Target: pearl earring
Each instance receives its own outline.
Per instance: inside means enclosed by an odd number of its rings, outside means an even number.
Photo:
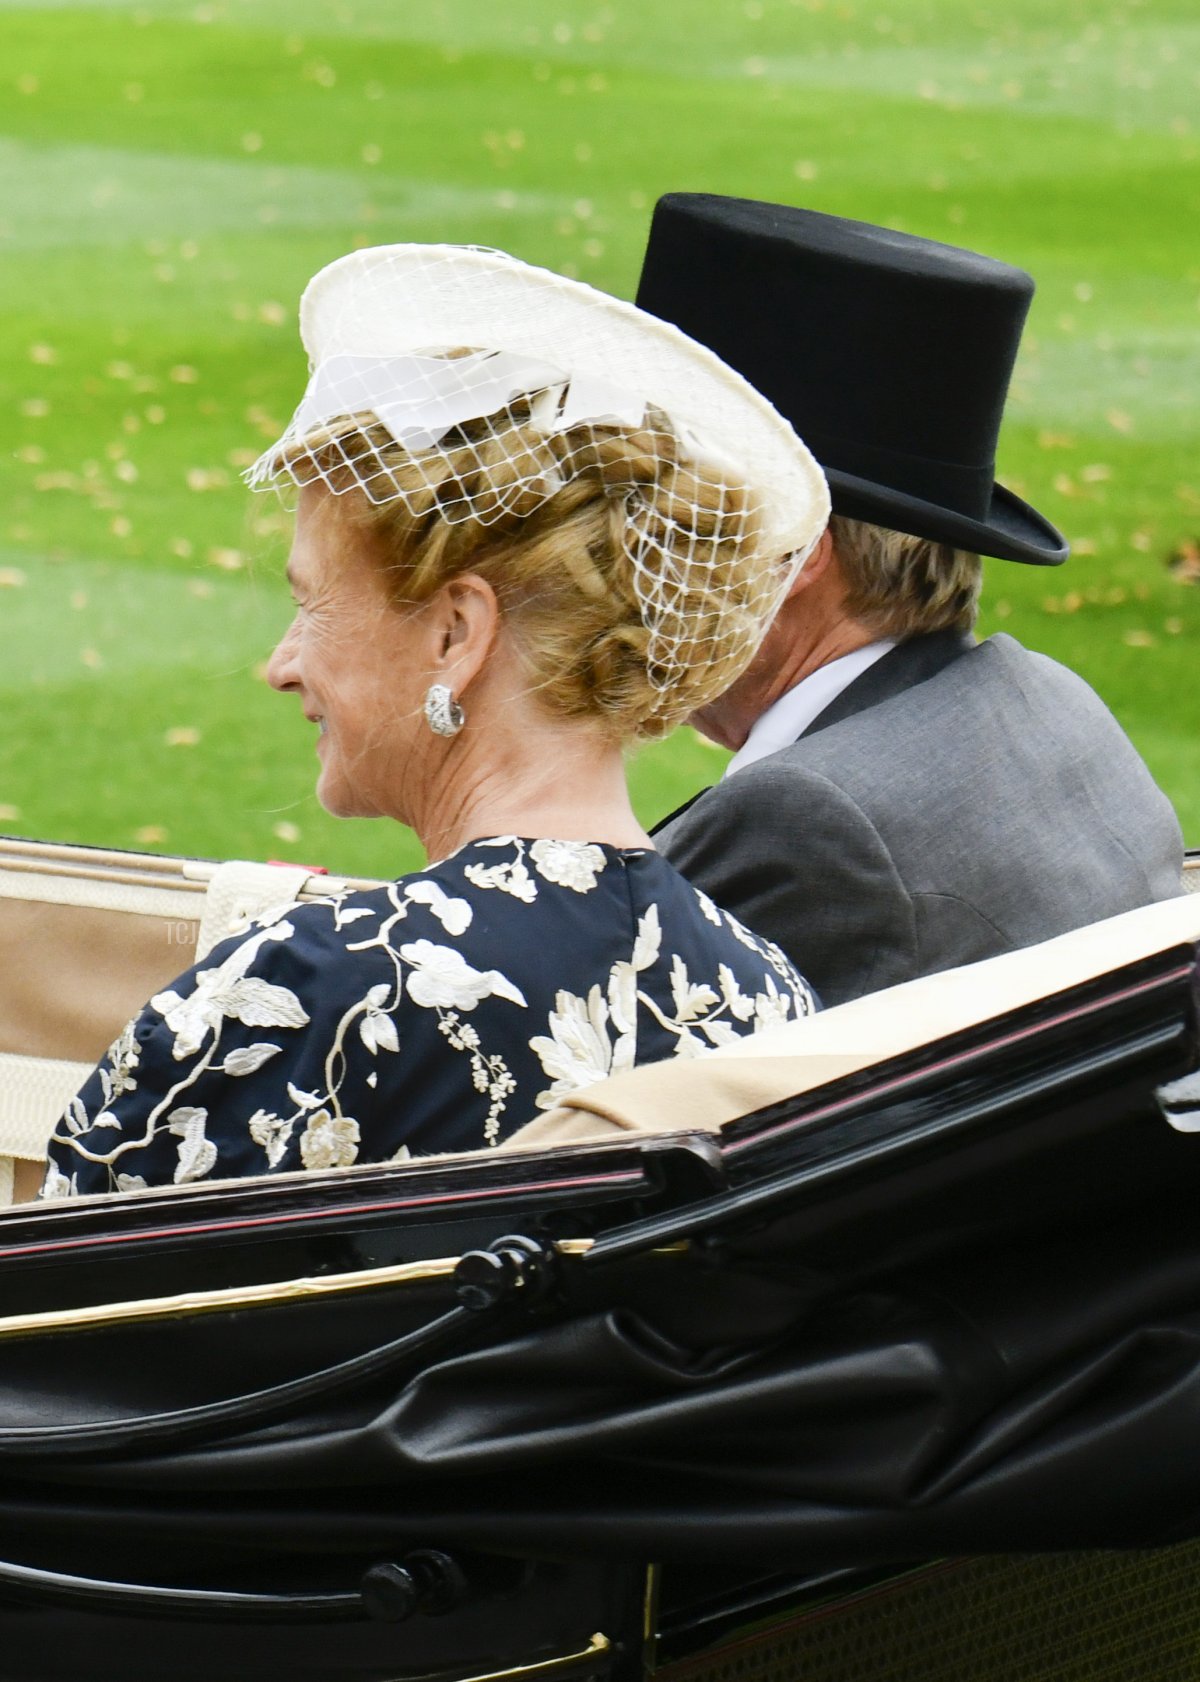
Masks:
[[[451,689],[446,685],[435,683],[429,687],[424,705],[424,712],[431,731],[438,736],[451,737],[460,732],[465,722],[465,715],[462,708],[455,702]]]

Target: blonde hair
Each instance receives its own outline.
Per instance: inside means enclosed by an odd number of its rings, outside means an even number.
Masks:
[[[591,422],[547,436],[529,424],[534,396],[509,405],[507,424],[493,416],[457,427],[430,450],[411,451],[396,443],[372,413],[340,417],[286,448],[279,463],[297,484],[322,484],[343,502],[355,525],[369,533],[396,606],[419,606],[455,577],[473,572],[492,585],[541,704],[560,716],[598,722],[616,739],[657,738],[729,687],[756,651],[787,571],[764,551],[756,498],[750,490],[715,482],[711,469],[692,461],[664,415],[651,409],[640,429]],[[668,683],[653,666],[652,639],[632,549],[647,540],[664,553],[664,590],[655,605],[656,624],[681,646]],[[378,502],[361,492],[363,458],[395,488]]]
[[[971,629],[977,617],[983,569],[978,555],[939,541],[918,537],[835,515],[830,519],[830,530],[847,589],[846,612],[880,635],[900,639],[948,628]]]

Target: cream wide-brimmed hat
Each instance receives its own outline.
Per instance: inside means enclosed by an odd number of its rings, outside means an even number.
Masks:
[[[377,504],[405,496],[383,451],[338,451],[336,422],[371,416],[416,463],[459,427],[495,417],[497,438],[512,421],[511,406],[527,398],[521,422],[551,439],[590,426],[660,427],[664,416],[685,457],[709,486],[743,491],[760,533],[764,588],[752,614],[760,637],[795,571],[829,520],[829,495],[821,469],[789,423],[743,378],[706,347],[629,303],[500,252],[470,247],[406,244],[357,250],[316,274],[300,300],[300,331],[310,364],[309,386],[286,431],[246,474],[253,489],[284,479],[306,485],[319,477],[337,493],[356,487]],[[679,597],[678,550],[663,563],[661,539],[631,493],[628,540],[648,627],[661,633],[653,661],[665,684],[671,680],[663,630]],[[484,487],[439,509],[448,520],[489,521],[552,496],[575,472],[570,454],[560,452],[553,472],[508,473],[497,491]],[[686,564],[701,563],[705,544],[698,541]],[[316,437],[321,446],[310,454],[305,442]]]

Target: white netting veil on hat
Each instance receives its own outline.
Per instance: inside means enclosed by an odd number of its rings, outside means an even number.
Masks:
[[[398,245],[355,252],[320,271],[303,294],[299,322],[311,369],[309,385],[286,431],[246,474],[250,486],[323,484],[335,496],[356,490],[378,507],[399,501],[414,521],[430,518],[505,529],[537,512],[577,479],[592,477],[621,515],[621,539],[646,637],[647,712],[683,716],[670,697],[688,673],[686,712],[727,687],[752,655],[797,569],[829,519],[829,497],[821,470],[786,421],[739,375],[679,330],[601,292],[493,251],[441,245]]]

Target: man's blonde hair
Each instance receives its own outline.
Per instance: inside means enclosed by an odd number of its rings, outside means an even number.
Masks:
[[[847,589],[846,612],[879,635],[900,639],[944,629],[971,630],[977,617],[982,578],[980,556],[939,541],[922,538],[835,515],[830,520],[831,535]]]

